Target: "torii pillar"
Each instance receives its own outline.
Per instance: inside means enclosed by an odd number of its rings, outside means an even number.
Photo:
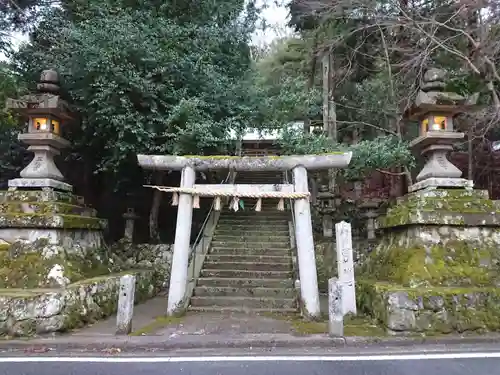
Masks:
[[[202,189],[208,185],[194,186],[195,172],[200,171],[205,172],[211,170],[232,170],[237,172],[254,171],[281,171],[292,170],[294,178],[294,187],[281,185],[285,188],[290,188],[297,193],[308,193],[307,170],[346,168],[349,164],[352,157],[352,152],[317,155],[270,157],[249,157],[193,156],[189,157],[164,155],[138,155],[138,162],[142,168],[150,170],[182,170],[181,187],[188,188]],[[313,235],[309,198],[300,198],[294,200],[295,227],[301,294],[301,305],[303,314],[308,318],[320,318],[320,308]],[[174,249],[172,261],[168,302],[167,314],[172,315],[179,312],[185,299],[188,276],[188,267],[190,248],[190,238],[192,219],[192,195],[180,192],[179,199]],[[236,190],[241,185],[235,185]]]

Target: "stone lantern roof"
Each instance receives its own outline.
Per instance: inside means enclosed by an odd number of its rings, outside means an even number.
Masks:
[[[411,120],[417,120],[424,116],[430,112],[438,112],[444,115],[455,115],[472,111],[477,109],[477,103],[479,96],[478,92],[467,97],[454,92],[450,92],[444,91],[446,86],[446,72],[441,69],[431,68],[424,74],[418,94],[412,107],[405,112],[405,117]]]
[[[63,120],[70,120],[74,118],[70,105],[58,95],[60,90],[59,81],[59,77],[57,72],[53,70],[44,70],[41,74],[40,79],[37,85],[37,93],[25,95],[18,99],[8,98],[6,102],[6,108],[17,112],[23,115],[27,116],[35,114],[53,115]]]

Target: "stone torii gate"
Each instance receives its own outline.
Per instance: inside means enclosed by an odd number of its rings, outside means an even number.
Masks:
[[[221,197],[241,197],[294,199],[295,233],[301,292],[301,305],[305,316],[312,318],[320,317],[320,309],[312,226],[307,175],[307,170],[346,168],[350,163],[352,153],[334,153],[318,155],[251,157],[217,156],[181,156],[159,155],[138,155],[138,163],[142,168],[150,170],[182,170],[180,188],[163,187],[160,190],[179,194],[175,239],[171,270],[167,314],[171,315],[177,313],[185,298],[188,276],[193,203],[193,197],[198,200],[200,196]],[[270,185],[195,185],[195,175],[197,171],[208,171],[211,170],[227,170],[239,172],[266,171],[283,171],[292,170],[294,184]]]

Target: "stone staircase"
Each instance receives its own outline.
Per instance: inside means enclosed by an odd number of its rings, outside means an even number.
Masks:
[[[288,223],[290,219],[290,211],[277,211],[278,200],[262,200],[262,211],[258,212],[253,211],[256,200],[245,199],[245,209],[236,212],[225,209],[221,213],[208,254],[206,258],[191,301],[190,310],[201,311],[268,312],[278,312],[285,313],[298,311],[294,286],[294,277]],[[235,183],[246,183],[269,184],[281,183],[281,175],[277,173],[261,173],[238,174]]]

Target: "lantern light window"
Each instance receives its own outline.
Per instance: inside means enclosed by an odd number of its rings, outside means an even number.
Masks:
[[[436,116],[432,119],[434,120],[431,129],[433,131],[444,131],[446,128],[446,117],[444,116]]]
[[[50,116],[49,118],[43,117],[39,117],[33,118],[32,123],[33,121],[33,130],[36,132],[49,132],[58,135],[60,134],[60,121],[56,119],[55,119]]]

